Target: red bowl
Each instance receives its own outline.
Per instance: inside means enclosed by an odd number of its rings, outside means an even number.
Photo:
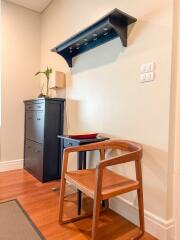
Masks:
[[[69,135],[70,138],[79,139],[89,139],[96,138],[98,134],[99,133],[87,133],[85,134],[77,134]]]

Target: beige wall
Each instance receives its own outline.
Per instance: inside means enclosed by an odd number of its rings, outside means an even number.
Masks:
[[[174,29],[174,39],[175,37],[174,46],[174,64],[173,68],[174,72],[174,81],[176,81],[177,82],[176,87],[177,91],[176,98],[176,103],[175,107],[176,111],[175,120],[175,146],[174,150],[175,154],[174,155],[175,159],[174,172],[174,184],[175,182],[174,189],[174,200],[175,206],[174,204],[175,222],[175,240],[179,240],[180,238],[180,210],[179,206],[180,200],[180,106],[180,55],[180,13],[179,15],[180,9],[180,2],[177,0],[175,0],[175,15],[174,22],[175,20]]]
[[[72,0],[55,0],[42,15],[42,29],[41,62],[43,68],[47,65],[66,71],[68,76],[66,95],[67,99],[67,125],[69,133],[94,131],[106,134],[114,138],[122,138],[134,140],[142,143],[144,147],[143,169],[145,205],[146,210],[165,220],[172,218],[172,206],[167,207],[170,201],[168,198],[168,186],[169,176],[173,176],[168,171],[168,166],[173,159],[168,159],[169,151],[169,123],[170,101],[171,75],[172,33],[173,5],[173,0],[145,1],[140,0],[134,1],[128,0],[124,1],[112,0],[93,0],[89,1],[77,0],[72,4]],[[53,47],[64,40],[93,22],[116,7],[138,18],[138,22],[134,26],[129,34],[128,45],[127,49],[122,47],[119,39],[114,40],[102,46],[81,55],[74,60],[74,66],[70,72],[66,63],[62,58],[57,56],[49,51]],[[156,79],[154,83],[144,84],[140,83],[140,65],[150,61],[154,61],[156,65]],[[132,168],[126,167],[119,168],[118,171],[130,176],[133,175]],[[133,194],[125,196],[132,202],[136,202],[136,196]]]
[[[175,146],[175,159],[176,157],[175,166],[175,173],[180,174],[180,162],[178,159],[180,156],[180,123],[179,125],[180,119],[180,110],[179,106],[180,100],[180,13],[179,15],[180,8],[180,4],[178,0],[175,0],[176,4],[176,10],[175,12],[176,16],[175,20],[176,22],[174,30],[175,30],[175,46],[174,51],[175,65],[175,69],[174,67],[175,72],[174,76],[177,82],[177,86],[176,103],[176,128],[175,141],[176,139]]]
[[[23,100],[32,98],[37,96],[39,83],[33,76],[36,71],[40,69],[40,15],[34,12],[10,3],[2,1],[2,74],[2,114],[1,137],[1,161],[13,160],[18,159],[22,159],[23,157],[24,111]]]

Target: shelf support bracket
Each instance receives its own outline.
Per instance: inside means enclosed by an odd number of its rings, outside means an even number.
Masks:
[[[110,19],[111,25],[112,23],[112,29],[113,27],[115,31],[116,31],[119,36],[123,46],[126,47],[127,47],[127,37],[128,27],[127,23],[125,26],[124,24],[120,26],[119,22],[118,24],[117,21],[114,19]]]

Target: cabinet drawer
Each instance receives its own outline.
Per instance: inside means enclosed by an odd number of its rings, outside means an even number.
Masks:
[[[73,146],[77,146],[78,144],[72,141],[67,139],[68,140],[65,139],[63,140],[64,144],[63,143],[64,147],[65,148]]]
[[[25,110],[27,111],[31,111],[32,109],[32,111],[35,110],[44,110],[45,109],[45,105],[43,102],[41,103],[28,104],[25,106]]]
[[[43,145],[41,144],[36,143],[32,141],[26,140],[25,145],[25,150],[24,163],[24,167],[29,171],[36,177],[40,180],[42,180],[43,172]]]
[[[43,143],[44,135],[44,111],[26,111],[26,131],[26,138],[40,143]]]

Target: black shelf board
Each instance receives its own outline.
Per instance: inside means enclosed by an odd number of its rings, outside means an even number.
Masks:
[[[108,14],[93,24],[76,34],[71,37],[54,48],[50,51],[56,52],[60,55],[65,58],[69,66],[72,67],[72,58],[78,55],[91,49],[101,45],[115,38],[120,37],[123,46],[126,47],[127,45],[127,35],[128,25],[129,25],[137,21],[137,19],[123,12],[116,8]]]

